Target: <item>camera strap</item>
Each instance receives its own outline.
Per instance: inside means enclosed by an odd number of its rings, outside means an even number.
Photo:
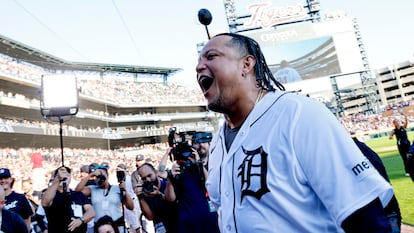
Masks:
[[[217,212],[217,209],[216,208],[212,202],[209,197],[208,191],[206,191],[206,197],[208,204],[210,213],[211,212]]]
[[[112,186],[110,184],[108,188],[107,191],[106,191],[106,189],[104,189],[104,197],[107,197],[108,196]],[[106,192],[105,191],[106,191]]]

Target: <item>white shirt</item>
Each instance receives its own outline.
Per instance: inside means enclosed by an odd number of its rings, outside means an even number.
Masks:
[[[303,80],[302,79],[299,73],[294,69],[290,67],[286,67],[278,70],[274,75],[275,79],[282,83],[289,83],[299,81]]]
[[[241,127],[228,152],[225,148],[223,126],[213,139],[210,149],[208,180],[206,184],[211,200],[218,209],[221,232],[319,232],[342,232],[341,223],[353,212],[379,197],[385,207],[393,195],[392,188],[361,153],[347,132],[328,109],[320,103],[309,98],[290,93],[280,96],[285,92],[277,91],[269,93],[257,104]]]

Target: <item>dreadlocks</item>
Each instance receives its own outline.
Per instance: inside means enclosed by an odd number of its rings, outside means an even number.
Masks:
[[[275,91],[275,87],[271,84],[273,83],[279,90],[285,91],[285,87],[281,83],[275,79],[268,66],[258,43],[254,40],[248,37],[239,34],[231,33],[222,33],[215,36],[215,37],[223,35],[231,36],[232,38],[231,42],[233,46],[237,46],[241,51],[242,55],[252,55],[256,60],[255,71],[256,79],[258,87],[268,91]]]

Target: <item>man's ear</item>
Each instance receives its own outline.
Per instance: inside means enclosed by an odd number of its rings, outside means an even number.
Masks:
[[[243,73],[247,74],[253,72],[254,72],[254,68],[256,64],[256,59],[251,55],[246,55],[243,59]]]

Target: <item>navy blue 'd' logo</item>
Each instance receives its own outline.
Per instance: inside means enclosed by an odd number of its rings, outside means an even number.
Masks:
[[[267,185],[266,179],[267,171],[267,157],[268,155],[263,149],[261,145],[259,148],[249,151],[242,147],[243,152],[246,156],[243,161],[238,168],[238,175],[241,179],[241,202],[245,196],[252,196],[259,200],[265,193],[269,192]]]

